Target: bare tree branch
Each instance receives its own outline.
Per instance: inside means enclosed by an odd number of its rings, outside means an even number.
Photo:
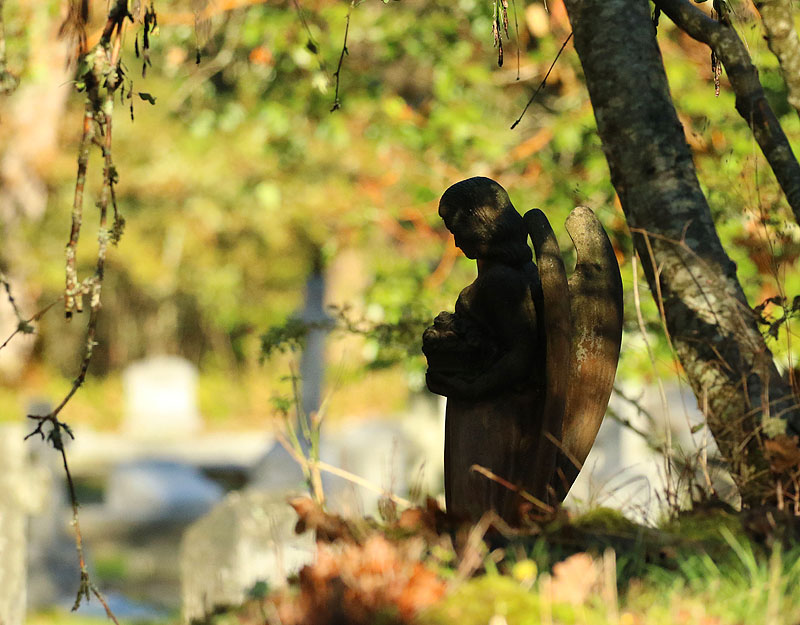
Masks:
[[[736,109],[749,125],[758,144],[771,167],[779,184],[784,192],[797,222],[800,223],[800,167],[786,136],[767,100],[757,72],[745,47],[733,28],[710,18],[686,0],[654,0],[657,7],[679,27],[693,38],[708,45],[724,66],[736,97]]]
[[[755,0],[755,5],[761,16],[764,27],[769,48],[779,61],[784,80],[789,91],[788,100],[800,116],[800,39],[794,27],[794,11],[791,0]]]

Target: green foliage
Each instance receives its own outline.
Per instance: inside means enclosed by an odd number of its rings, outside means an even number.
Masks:
[[[329,328],[331,324],[309,323],[295,317],[290,317],[281,325],[270,327],[261,338],[261,347],[262,359],[268,359],[274,352],[299,351],[304,346],[306,337],[311,330],[322,327]]]
[[[493,617],[502,616],[509,625],[537,625],[542,622],[543,614],[540,596],[526,590],[510,578],[498,575],[481,577],[463,584],[443,601],[421,616],[420,623],[432,625],[444,625],[454,623],[466,625],[476,625],[480,623],[490,623]],[[590,620],[579,620],[575,610],[568,606],[559,605],[552,608],[552,622],[567,625],[583,622],[587,625],[606,622],[590,615],[585,611],[581,611],[580,617],[590,616]]]
[[[637,527],[635,523],[626,518],[619,510],[603,507],[598,507],[590,510],[576,518],[573,523],[576,527],[594,530],[601,530],[615,532],[630,533],[636,531]]]
[[[656,311],[644,285],[641,290],[647,337],[656,350],[656,371],[642,346],[632,298],[631,243],[611,186],[577,57],[568,45],[535,103],[515,130],[508,129],[550,65],[567,34],[567,25],[544,12],[544,30],[530,27],[540,4],[510,6],[509,23],[518,20],[520,35],[503,36],[505,63],[498,69],[492,29],[492,6],[470,0],[452,3],[361,3],[353,10],[340,83],[341,109],[332,114],[333,76],[341,49],[348,3],[303,5],[265,3],[214,14],[201,34],[178,19],[179,3],[159,3],[160,27],[150,34],[148,74],[126,87],[136,117],[115,116],[116,197],[128,220],[123,244],[109,252],[103,313],[115,321],[100,325],[94,374],[113,374],[129,360],[153,352],[182,353],[214,374],[241,375],[283,345],[300,348],[304,331],[295,317],[302,303],[303,286],[319,248],[332,273],[342,255],[357,250],[364,278],[356,290],[334,289],[329,298],[342,308],[350,304],[364,343],[347,367],[385,368],[402,362],[412,386],[420,387],[424,362],[418,353],[419,331],[440,309],[451,308],[458,291],[474,277],[474,264],[460,258],[430,279],[442,261],[449,238],[435,212],[440,192],[460,177],[487,173],[504,183],[521,213],[537,205],[547,211],[568,257],[571,247],[561,224],[575,203],[590,205],[601,217],[621,258],[626,298],[626,335],[620,374],[645,379],[672,369]],[[723,80],[720,98],[715,98],[707,51],[679,35],[664,18],[658,28],[672,91],[722,237],[753,304],[800,293],[800,273],[795,269],[800,233],[789,222],[786,206]],[[82,105],[76,98],[63,116],[64,151],[41,167],[50,196],[44,218],[21,223],[17,237],[27,249],[23,263],[42,307],[60,294],[67,213],[74,189],[75,151]],[[37,40],[59,20],[56,1],[39,7],[6,6],[9,68],[25,82],[33,79],[42,61],[34,55]],[[785,105],[776,62],[762,42],[760,28],[740,3],[732,3],[734,24],[745,37],[790,140],[800,137],[800,121]],[[39,359],[66,373],[74,369],[77,340],[54,312],[39,327]],[[795,320],[764,326],[780,359],[788,363]],[[128,78],[142,61],[127,44],[122,55]],[[92,258],[96,242],[84,236],[77,257]],[[765,318],[782,319],[781,308],[772,302],[762,311]],[[197,66],[194,51],[199,42],[202,60]],[[141,24],[130,33],[142,41]],[[517,45],[522,49],[517,81]]]

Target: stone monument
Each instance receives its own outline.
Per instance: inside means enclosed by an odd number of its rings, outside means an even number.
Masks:
[[[608,404],[618,361],[622,324],[622,283],[614,251],[599,221],[588,207],[577,207],[565,222],[577,252],[577,265],[569,281],[554,233],[544,213],[534,208],[523,217],[515,210],[505,190],[493,180],[478,177],[452,185],[440,199],[439,214],[465,256],[477,262],[478,276],[458,297],[454,313],[441,312],[423,335],[423,351],[428,359],[427,384],[430,391],[447,397],[445,436],[445,492],[448,512],[455,517],[474,522],[491,509],[510,525],[521,525],[529,515],[546,514],[566,496],[593,443]],[[527,240],[530,235],[535,255],[535,264]]]
[[[247,589],[265,581],[270,589],[286,584],[287,575],[294,573],[314,559],[315,543],[312,533],[297,535],[294,530],[298,516],[286,501],[294,494],[289,491],[265,493],[252,492],[232,492],[207,515],[193,524],[185,533],[182,541],[180,558],[182,613],[184,623],[202,619],[219,607],[241,604],[247,598]]]

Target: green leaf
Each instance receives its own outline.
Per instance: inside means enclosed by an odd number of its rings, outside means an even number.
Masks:
[[[150,94],[145,92],[137,92],[140,98],[145,101],[149,102],[152,106],[156,104],[156,98]]]

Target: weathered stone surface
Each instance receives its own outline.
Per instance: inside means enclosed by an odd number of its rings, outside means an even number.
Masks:
[[[559,454],[557,471],[554,477],[554,487],[561,500],[570,489],[593,445],[606,411],[614,383],[621,345],[623,317],[623,292],[620,272],[613,248],[599,220],[588,207],[580,206],[572,211],[566,222],[566,227],[577,252],[576,267],[568,282],[572,325],[571,350],[569,380],[561,437],[563,452]]]
[[[113,469],[109,477],[106,493],[106,513],[112,518],[131,523],[173,520],[193,520],[208,511],[224,494],[220,486],[207,478],[195,467],[179,462],[167,460],[139,460],[120,464]]]
[[[445,490],[448,512],[462,519],[476,522],[487,510],[493,510],[509,523],[518,525],[528,503],[515,491],[517,486],[542,501],[547,500],[547,490],[553,471],[556,447],[540,448],[547,426],[543,411],[545,396],[544,353],[542,325],[542,290],[539,274],[527,243],[528,235],[522,218],[512,204],[505,190],[493,180],[478,177],[458,182],[445,191],[439,203],[439,214],[465,256],[477,261],[478,277],[459,294],[453,313],[441,313],[423,335],[422,348],[429,362],[425,381],[430,391],[447,397],[445,433]],[[491,478],[472,470],[476,465],[502,479]],[[532,466],[542,466],[545,470],[531,474]]]
[[[289,490],[278,493],[238,492],[230,494],[207,515],[192,525],[184,535],[181,547],[181,588],[183,621],[187,623],[208,613],[216,606],[241,604],[250,588],[262,581],[273,587],[284,583],[287,576],[312,560],[314,551],[314,540],[311,534],[296,535],[293,530],[298,517],[286,501],[293,495]]]

